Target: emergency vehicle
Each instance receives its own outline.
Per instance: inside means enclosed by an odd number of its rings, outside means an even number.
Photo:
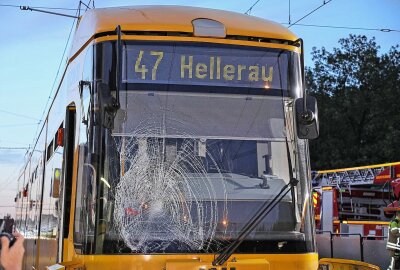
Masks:
[[[313,173],[313,201],[315,213],[316,229],[322,231],[330,231],[333,233],[359,233],[364,237],[381,237],[385,236],[385,229],[393,215],[395,208],[399,206],[400,190],[400,162],[341,169],[317,171]]]

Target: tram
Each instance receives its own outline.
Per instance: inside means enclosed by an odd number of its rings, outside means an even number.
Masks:
[[[161,270],[218,269],[254,270],[259,269],[318,269],[312,206],[308,141],[318,136],[318,122],[315,98],[304,95],[304,67],[302,41],[286,28],[276,23],[247,15],[211,9],[179,6],[133,6],[89,10],[79,18],[66,67],[43,125],[18,181],[16,226],[26,238],[24,269],[157,269]]]

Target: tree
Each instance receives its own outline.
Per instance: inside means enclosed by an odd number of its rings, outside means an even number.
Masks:
[[[313,48],[312,55],[314,66],[306,69],[306,84],[309,92],[317,98],[319,111],[320,127],[320,137],[314,141],[310,141],[311,163],[313,169],[331,169],[389,162],[400,161],[400,106],[399,102],[400,90],[400,51],[398,45],[391,48],[387,53],[379,54],[379,47],[376,43],[374,38],[368,40],[366,36],[352,35],[339,40],[340,48],[334,48],[333,52],[329,52],[323,47],[319,49]]]

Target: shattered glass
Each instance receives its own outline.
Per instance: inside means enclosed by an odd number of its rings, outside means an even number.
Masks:
[[[214,187],[214,182],[221,181],[222,175],[218,170],[211,174],[207,173],[198,151],[200,147],[191,139],[178,140],[156,138],[148,139],[133,137],[120,139],[120,149],[122,149],[121,162],[125,164],[127,170],[122,174],[121,179],[115,190],[115,207],[114,218],[124,241],[132,250],[140,250],[144,252],[151,252],[153,248],[162,249],[175,242],[196,249],[207,248],[207,239],[213,239],[217,224],[217,200],[226,201],[224,186],[217,192]],[[214,167],[218,168],[214,162]]]
[[[107,220],[104,252],[138,252],[142,253],[163,252],[215,252],[237,236],[244,225],[260,207],[265,200],[271,200],[288,181],[287,160],[285,153],[283,113],[281,100],[275,97],[252,96],[202,95],[191,93],[167,93],[152,91],[126,91],[121,98],[124,109],[120,111],[116,119],[114,132],[107,134],[104,172],[101,179],[103,204],[102,219]],[[295,231],[290,195],[288,195],[254,231],[249,237],[254,240],[282,238],[282,234]],[[291,234],[284,236],[296,240],[303,239],[301,234]]]

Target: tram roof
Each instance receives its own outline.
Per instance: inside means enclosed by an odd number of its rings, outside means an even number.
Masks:
[[[117,25],[121,26],[122,31],[145,31],[193,33],[193,29],[192,20],[200,18],[212,19],[224,24],[227,36],[241,36],[293,41],[298,38],[289,30],[285,27],[277,23],[264,19],[234,12],[212,9],[195,7],[156,5],[154,6],[133,6],[92,9],[87,12],[81,17],[75,36],[71,53],[72,55],[76,52],[87,42],[97,34],[110,32],[114,32]]]

